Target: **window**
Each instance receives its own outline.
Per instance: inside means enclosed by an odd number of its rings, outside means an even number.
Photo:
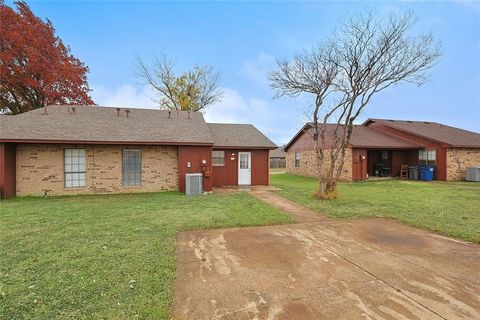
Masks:
[[[213,151],[212,158],[212,165],[215,166],[224,166],[225,162],[225,152],[223,151]]]
[[[381,160],[388,160],[388,151],[383,150],[381,153]]]
[[[419,153],[419,165],[423,165],[434,166],[436,165],[436,150],[420,150]]]
[[[125,149],[123,151],[123,163],[122,167],[123,179],[123,186],[141,186],[141,150]]]
[[[300,154],[299,152],[295,152],[295,167],[300,167],[300,158],[301,160]]]
[[[86,167],[86,149],[64,149],[64,162],[65,184],[65,188],[85,187]]]
[[[249,161],[250,153],[239,153],[239,168],[242,169],[249,169]]]

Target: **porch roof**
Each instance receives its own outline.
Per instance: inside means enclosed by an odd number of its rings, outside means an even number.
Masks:
[[[390,135],[386,133],[369,127],[363,126],[355,126],[352,135],[350,142],[351,147],[356,148],[384,149],[420,149],[424,147],[422,145],[396,136]]]
[[[353,148],[380,149],[420,149],[424,147],[422,145],[406,139],[401,138],[373,128],[361,125],[354,125],[350,141],[349,146]],[[313,137],[313,124],[309,121],[290,141],[284,148],[288,152],[288,148],[303,134],[308,134]],[[328,144],[332,142],[334,137],[334,132],[336,125],[332,124],[326,124],[326,143]]]

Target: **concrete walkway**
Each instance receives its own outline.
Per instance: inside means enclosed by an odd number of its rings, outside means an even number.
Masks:
[[[173,315],[175,319],[456,319],[480,319],[480,246],[440,236],[436,234],[409,227],[387,219],[331,220],[267,191],[260,190],[251,194],[291,214],[298,221],[307,221],[299,224],[260,227],[184,232],[178,235],[178,264]]]
[[[255,197],[270,204],[276,208],[285,212],[295,219],[296,222],[303,222],[326,221],[333,220],[326,216],[318,213],[310,209],[305,207],[267,190],[254,190],[249,192]]]

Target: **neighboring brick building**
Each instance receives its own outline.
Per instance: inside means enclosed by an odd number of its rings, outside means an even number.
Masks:
[[[447,148],[446,151],[447,175],[447,180],[464,180],[466,176],[466,167],[480,167],[480,148]]]
[[[289,152],[287,153],[286,168],[289,173],[297,175],[310,176],[318,176],[318,172],[316,162],[316,155],[314,150],[305,150],[307,151]],[[340,177],[341,180],[347,181],[352,179],[352,167],[349,165],[344,165]],[[350,164],[352,160],[352,148],[347,148],[345,155],[345,163]],[[324,172],[329,164],[329,152],[326,150],[325,155],[326,159],[324,167]],[[295,157],[297,154],[297,162],[295,162]]]
[[[369,119],[364,124],[354,126],[352,136],[346,153],[344,166],[340,179],[345,180],[363,180],[370,176],[378,175],[395,177],[400,175],[401,165],[415,166],[420,165],[431,165],[435,167],[435,178],[439,180],[464,180],[467,167],[480,167],[480,134],[432,122]],[[307,123],[291,140],[284,149],[287,153],[287,172],[294,174],[312,176],[317,176],[316,161],[312,136],[312,123]],[[327,131],[327,140],[333,129],[333,125],[328,125]]]
[[[185,191],[185,173],[201,173],[203,177],[203,190],[209,191],[215,186],[246,184],[250,185],[269,184],[268,152],[277,147],[253,126],[232,124],[207,124],[199,112],[184,112],[141,109],[129,109],[77,106],[49,106],[44,109],[39,109],[19,115],[0,117],[0,196],[5,197],[31,195],[59,195],[89,193],[147,192],[169,190]]]

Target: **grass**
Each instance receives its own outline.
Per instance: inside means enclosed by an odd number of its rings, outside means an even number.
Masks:
[[[353,183],[340,183],[338,187],[340,196],[337,200],[323,201],[315,200],[312,195],[316,187],[316,179],[308,177],[293,176],[288,174],[277,174],[270,177],[271,184],[282,189],[278,193],[287,198],[331,217],[343,218],[385,217],[394,218],[403,223],[437,232],[446,235],[473,242],[480,243],[480,184],[471,182],[426,182],[403,180],[395,180],[373,181]]]
[[[172,287],[175,276],[175,236],[178,231],[193,229],[260,225],[292,222],[288,216],[244,193],[222,194],[194,197],[186,197],[178,192],[161,193],[54,197],[40,198],[20,198],[1,201],[0,206],[0,319],[7,319],[135,319],[160,319],[168,317],[169,306],[172,300]]]

